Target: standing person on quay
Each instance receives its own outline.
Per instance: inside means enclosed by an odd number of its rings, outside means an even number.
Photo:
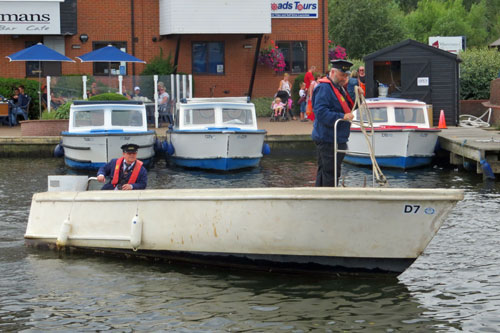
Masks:
[[[134,190],[145,189],[147,185],[147,172],[141,161],[137,160],[137,151],[139,146],[135,144],[125,144],[121,146],[124,155],[118,159],[113,159],[104,166],[99,169],[97,173],[97,181],[104,183],[106,177],[112,177],[111,182],[103,186],[101,190]]]
[[[316,69],[316,67],[315,66],[311,66],[308,71],[305,75],[304,78],[304,82],[306,85],[306,90],[308,90],[312,81],[314,81],[314,72]]]
[[[336,60],[332,62],[332,68],[330,72],[329,77],[321,79],[313,94],[312,99],[313,107],[316,117],[313,127],[312,138],[317,147],[318,167],[316,181],[316,186],[320,187],[335,186],[334,173],[334,135],[338,136],[337,137],[338,150],[347,150],[347,143],[350,133],[350,122],[340,122],[335,133],[334,128],[335,123],[338,119],[342,119],[351,121],[354,117],[351,111],[354,103],[343,87],[348,81],[350,67],[354,64],[345,60]],[[345,153],[337,153],[337,181],[340,176],[341,166]]]

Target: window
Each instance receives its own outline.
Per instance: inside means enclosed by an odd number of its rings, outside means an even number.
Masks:
[[[251,125],[253,124],[252,111],[249,109],[237,109],[223,108],[222,111],[223,123],[226,124]]]
[[[112,110],[111,121],[113,126],[139,126],[139,127],[143,125],[142,113],[138,110]]]
[[[223,75],[225,70],[224,65],[224,42],[194,42],[192,45],[192,63],[193,73],[198,74],[210,74]]]
[[[185,109],[184,125],[198,125],[215,124],[215,109]]]
[[[79,111],[74,113],[74,127],[100,126],[104,126],[104,110],[93,110],[91,111]]]
[[[25,65],[26,67],[26,77],[39,77],[40,74],[41,77],[50,76],[60,76],[62,72],[61,69],[61,62],[46,62],[30,61],[26,61]],[[25,43],[25,49],[38,43],[34,41],[29,41]],[[39,73],[40,67],[41,65],[41,72]]]
[[[285,59],[285,65],[286,63],[285,71],[293,73],[302,73],[307,71],[307,42],[303,41],[280,41],[276,43],[276,44],[283,54]]]
[[[395,119],[397,123],[419,123],[424,124],[425,122],[425,118],[424,109],[418,108],[405,108],[397,107],[393,110],[395,111]]]
[[[126,75],[126,62],[93,62],[93,74],[97,76],[100,75],[104,76],[115,75]],[[99,42],[93,42],[93,49],[94,51],[107,46],[111,45],[119,49],[124,52],[126,52],[126,42],[103,42],[97,41]]]

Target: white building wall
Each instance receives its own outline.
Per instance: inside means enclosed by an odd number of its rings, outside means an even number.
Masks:
[[[244,34],[271,33],[271,8],[269,0],[164,0],[160,0],[159,6],[160,32],[161,35],[175,34]]]

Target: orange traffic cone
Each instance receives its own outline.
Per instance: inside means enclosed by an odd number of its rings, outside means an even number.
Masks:
[[[441,109],[440,114],[438,128],[441,129],[446,129],[447,127],[446,125],[444,111],[442,110]]]

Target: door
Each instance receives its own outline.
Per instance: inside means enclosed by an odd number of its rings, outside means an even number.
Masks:
[[[408,99],[416,99],[427,103],[428,104],[432,104],[431,91],[432,78],[431,77],[431,63],[429,58],[414,58],[412,59],[402,60],[401,76],[402,86],[402,90],[401,97]]]

